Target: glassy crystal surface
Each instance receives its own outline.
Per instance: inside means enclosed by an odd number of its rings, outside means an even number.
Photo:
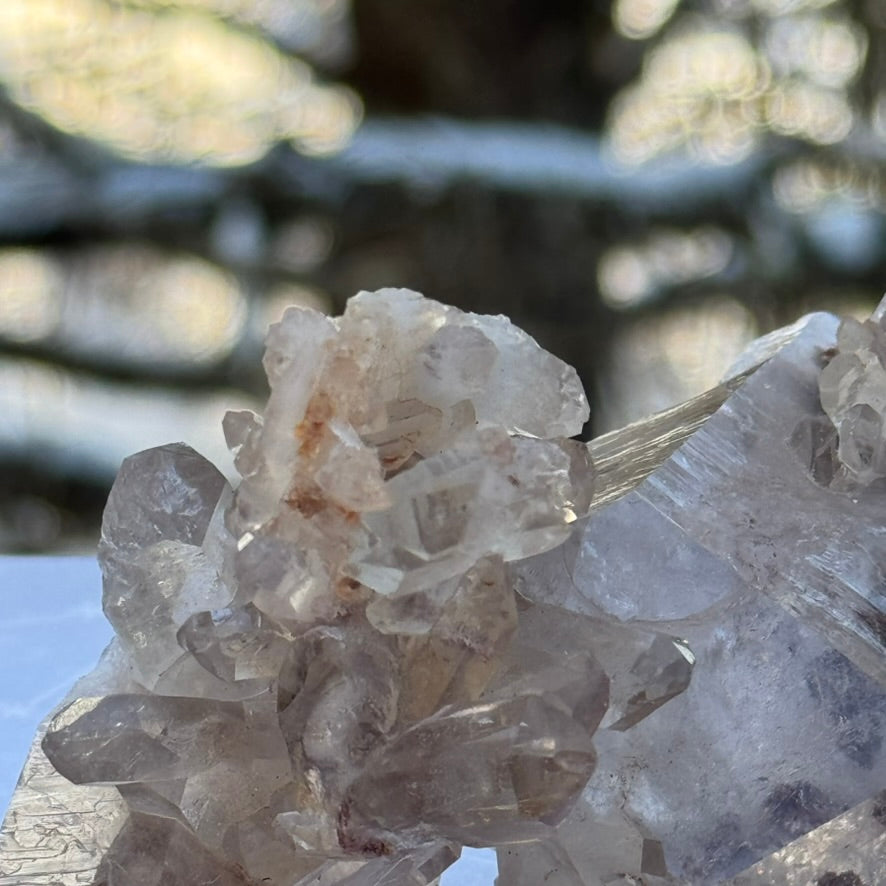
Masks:
[[[263,415],[229,413],[223,427],[241,477],[233,486],[184,443],[139,453],[125,462],[109,499],[101,542],[105,610],[118,635],[98,666],[50,719],[0,833],[0,886],[187,884],[432,886],[466,846],[497,848],[500,886],[640,884],[884,883],[882,790],[886,787],[883,540],[886,488],[878,479],[865,408],[880,408],[879,319],[857,329],[820,314],[752,347],[730,380],[697,400],[585,446],[574,440],[588,414],[576,373],[503,318],[466,314],[402,289],[358,294],[339,319],[292,308],[269,333],[265,362],[272,392]]]
[[[877,484],[836,487],[817,475],[815,459],[824,456],[839,469],[841,459],[833,432],[824,447],[796,429],[827,424],[819,399],[819,378],[836,336],[837,320],[813,314],[794,338],[770,356],[681,447],[626,496],[582,521],[566,546],[518,565],[516,572],[525,595],[539,602],[681,636],[696,662],[690,685],[661,710],[619,735],[615,724],[597,734],[598,767],[566,821],[539,849],[564,883],[611,883],[628,874],[645,882],[724,883],[744,870],[791,871],[798,864],[785,846],[811,836],[886,786],[886,682],[883,520],[886,492]],[[742,879],[736,882],[828,882],[811,877],[850,868],[825,845],[795,879]],[[500,865],[513,883],[536,882],[518,871],[533,849],[500,850]],[[883,855],[870,861],[861,883],[886,882]]]

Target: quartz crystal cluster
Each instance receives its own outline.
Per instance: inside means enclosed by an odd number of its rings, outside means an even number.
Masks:
[[[229,413],[223,425],[241,479],[233,488],[210,463],[182,443],[142,452],[125,461],[107,504],[101,547],[105,612],[118,634],[94,672],[77,685],[32,753],[0,836],[0,886],[429,886],[467,845],[497,848],[500,886],[884,886],[886,875],[886,382],[883,310],[863,324],[818,313],[753,345],[721,386],[664,414],[585,444],[575,441],[588,409],[575,373],[503,318],[469,315],[402,290],[355,296],[338,320],[293,308],[270,331],[265,362],[272,390],[264,415]]]
[[[416,884],[434,882],[465,845],[493,846],[546,837],[580,795],[596,765],[592,735],[601,723],[625,731],[687,686],[692,658],[685,646],[662,633],[610,624],[529,600],[516,592],[509,564],[560,546],[592,501],[593,469],[586,445],[568,438],[580,432],[589,410],[577,374],[504,318],[467,314],[407,291],[389,290],[355,296],[338,320],[294,307],[270,330],[264,362],[272,391],[264,414],[228,413],[223,427],[241,479],[233,490],[216,468],[183,443],[135,454],[124,463],[107,503],[100,546],[105,611],[117,634],[96,679],[51,721],[42,746],[57,771],[76,784],[116,786],[129,817],[103,861],[97,882],[146,886],[153,883]]]

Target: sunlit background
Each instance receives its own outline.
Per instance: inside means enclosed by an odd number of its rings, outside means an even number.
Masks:
[[[265,393],[260,361],[263,332],[289,302],[335,312],[358,290],[400,284],[471,310],[506,314],[579,369],[593,403],[591,435],[622,425],[715,385],[750,339],[815,308],[865,315],[886,289],[886,4],[825,0],[536,0],[519,4],[492,0],[125,0],[2,0],[0,18],[0,551],[90,552],[95,545],[104,498],[121,459],[129,452],[174,439],[190,442],[230,472],[218,422],[224,409],[257,405]]]

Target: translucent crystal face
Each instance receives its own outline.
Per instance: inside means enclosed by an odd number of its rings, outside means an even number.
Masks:
[[[770,884],[882,883],[886,874],[886,829],[868,820],[872,797],[886,785],[886,603],[883,578],[886,493],[880,484],[821,482],[822,461],[834,435],[818,401],[821,366],[835,339],[837,318],[813,314],[798,335],[765,362],[687,442],[631,492],[579,524],[567,546],[515,566],[524,593],[545,604],[556,603],[575,613],[602,614],[685,638],[695,662],[691,683],[681,695],[620,735],[611,708],[595,741],[599,763],[582,796],[545,846],[543,863],[531,846],[499,851],[500,868],[508,883],[533,884],[532,871],[558,869],[562,884],[615,883],[626,869],[647,883]],[[655,686],[662,692],[680,671],[677,663],[660,662],[658,640],[633,666],[612,667],[597,644],[596,654],[609,673],[641,676],[645,687],[632,697],[643,701]],[[842,468],[836,450],[827,456],[832,476]],[[879,384],[879,365],[860,385]]]
[[[355,296],[340,319],[291,308],[269,333],[264,361],[272,391],[264,414],[230,413],[223,424],[241,479],[233,490],[210,464],[182,443],[128,458],[111,493],[101,539],[105,611],[118,633],[118,680],[67,707],[52,723],[42,746],[59,771],[75,783],[115,785],[131,812],[105,862],[134,884],[152,851],[163,855],[163,883],[191,883],[215,860],[219,877],[276,883],[430,884],[458,855],[460,844],[495,845],[545,837],[567,813],[595,768],[594,733],[608,711],[616,729],[627,729],[687,686],[691,666],[667,636],[618,627],[530,603],[516,593],[508,563],[554,549],[591,505],[593,472],[586,445],[573,441],[589,414],[577,374],[504,318],[466,314],[404,290],[386,290]],[[600,661],[614,641],[628,650],[618,661],[635,665],[631,676],[612,675]],[[169,872],[189,844],[197,848],[181,876]]]

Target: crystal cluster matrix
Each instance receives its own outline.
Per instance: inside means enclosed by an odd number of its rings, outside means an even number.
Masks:
[[[0,886],[202,886],[430,886],[468,845],[498,849],[499,886],[662,886],[668,884],[879,886],[886,876],[886,597],[886,336],[878,313],[864,325],[817,314],[752,346],[724,385],[683,407],[584,445],[576,440],[589,411],[577,374],[504,318],[464,313],[402,289],[356,295],[340,319],[293,308],[270,330],[264,362],[272,391],[264,414],[228,413],[223,427],[241,479],[232,487],[215,467],[183,443],[147,450],[125,461],[107,502],[100,548],[106,614],[117,634],[94,673],[83,679],[51,721],[25,772],[0,838]]]

